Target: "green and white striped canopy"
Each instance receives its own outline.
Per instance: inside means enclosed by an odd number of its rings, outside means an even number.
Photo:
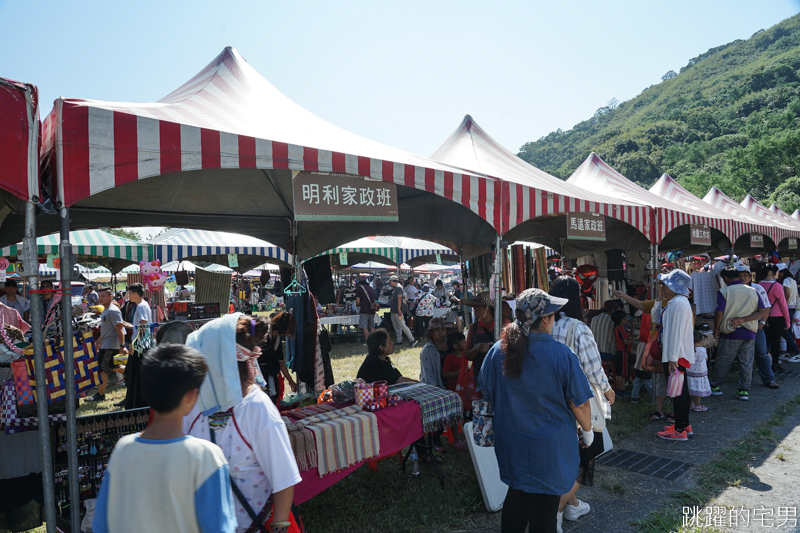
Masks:
[[[77,256],[88,256],[120,259],[137,263],[143,260],[153,260],[152,245],[142,243],[129,239],[117,236],[100,230],[79,230],[70,232],[70,241],[73,246],[73,254]],[[58,246],[61,238],[58,233],[37,238],[37,255],[58,254]],[[15,256],[20,256],[23,248],[22,243],[1,248],[0,255],[4,257]]]
[[[318,255],[330,255],[342,253],[354,254],[358,257],[362,254],[385,257],[389,259],[396,264],[398,259],[398,250],[396,247],[367,238],[363,238],[326,251]]]

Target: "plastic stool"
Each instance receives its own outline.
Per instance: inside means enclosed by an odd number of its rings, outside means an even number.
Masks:
[[[377,458],[376,460],[372,460],[368,462],[368,468],[373,472],[377,472],[377,465],[379,460]],[[393,454],[385,457],[380,460],[387,459],[391,457],[397,457],[399,461],[403,461],[402,449]]]

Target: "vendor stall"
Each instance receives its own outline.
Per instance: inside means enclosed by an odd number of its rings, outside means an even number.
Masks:
[[[154,248],[155,257],[165,263],[187,259],[224,265],[228,265],[231,254],[237,256],[235,269],[245,271],[262,264],[266,261],[287,267],[292,261],[291,255],[285,250],[263,240],[241,234],[218,231],[173,228],[150,241]]]
[[[458,394],[424,384],[400,384],[387,387],[385,381],[366,385],[360,380],[348,383],[356,404],[351,401],[343,404],[318,404],[310,408],[285,411],[282,414],[289,430],[290,439],[301,472],[302,482],[295,487],[295,505],[304,502],[336,483],[366,463],[394,455],[418,440],[426,433],[460,424],[462,417],[462,403]],[[349,420],[352,416],[361,417],[362,413],[372,415],[374,420]],[[327,431],[324,426],[335,419],[336,431]],[[392,396],[397,399],[387,403],[388,396]],[[376,388],[384,391],[376,394]],[[378,402],[379,395],[384,401]]]
[[[125,265],[136,264],[140,261],[149,261],[153,259],[153,251],[152,246],[105,232],[101,230],[79,230],[70,232],[70,241],[73,247],[73,253],[79,262],[89,262],[98,263],[114,271],[122,270]],[[60,234],[52,234],[37,238],[37,256],[57,255],[59,252]],[[22,243],[0,248],[0,256],[15,260],[23,255],[23,247]]]
[[[372,239],[362,238],[333,248],[319,254],[320,257],[326,255],[331,256],[331,263],[333,267],[345,268],[366,261],[373,261],[378,262],[388,260],[396,264],[398,263],[398,250],[394,245],[386,244]]]
[[[375,236],[370,238],[378,242],[395,247],[398,251],[398,263],[406,263],[413,268],[421,264],[436,261],[437,255],[441,260],[448,261],[459,261],[459,256],[454,250],[446,246],[436,243],[419,239],[413,239],[404,237],[388,236]]]

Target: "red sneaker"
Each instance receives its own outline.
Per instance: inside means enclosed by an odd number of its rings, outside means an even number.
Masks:
[[[687,425],[684,431],[686,432],[687,436],[691,436],[693,435],[693,431],[691,425]],[[669,430],[674,429],[674,425],[667,425],[669,426],[664,426],[664,431],[668,431]]]
[[[657,436],[665,440],[680,441],[688,441],[687,431],[679,432],[675,431],[674,426],[668,426],[668,428],[661,432],[657,432]]]

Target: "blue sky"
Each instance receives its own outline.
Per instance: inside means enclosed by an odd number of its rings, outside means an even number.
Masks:
[[[41,90],[43,116],[58,96],[126,101],[154,101],[183,84],[229,44],[288,97],[326,120],[366,137],[428,157],[468,114],[511,151],[558,128],[569,129],[614,97],[626,101],[705,50],[764,29],[800,11],[799,0],[726,1],[506,2],[442,1],[438,2],[204,1],[73,2],[0,0],[0,75],[36,84]]]

